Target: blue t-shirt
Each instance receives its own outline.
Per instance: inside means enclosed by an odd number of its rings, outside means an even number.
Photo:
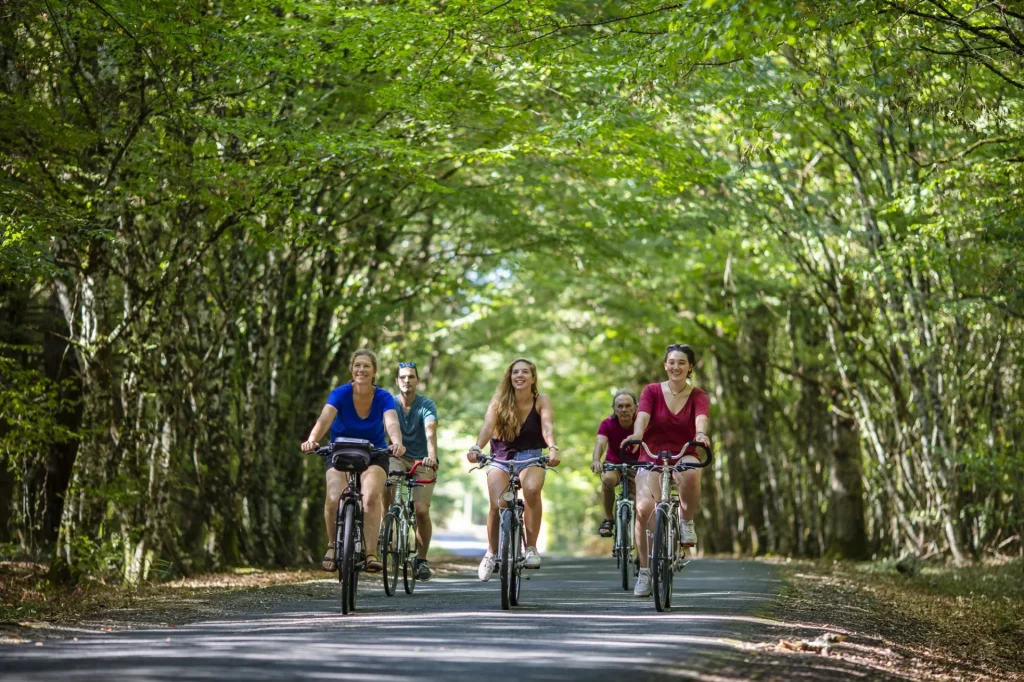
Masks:
[[[407,414],[402,405],[400,396],[393,396],[397,410],[398,418],[403,435],[403,444],[406,449],[405,456],[414,459],[424,459],[427,455],[427,437],[425,428],[426,424],[438,419],[435,403],[425,396],[417,394]]]
[[[338,412],[331,426],[330,436],[332,440],[338,437],[356,438],[368,440],[381,449],[387,447],[384,424],[384,412],[396,409],[394,400],[390,393],[376,386],[375,393],[368,416],[364,419],[359,416],[354,406],[352,385],[349,383],[335,388],[328,397],[327,404],[333,406]]]

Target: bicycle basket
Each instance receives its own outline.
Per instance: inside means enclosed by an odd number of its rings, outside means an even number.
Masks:
[[[370,464],[373,445],[370,441],[360,439],[342,438],[335,438],[332,444],[332,467],[338,471],[351,472],[361,472],[367,470]]]

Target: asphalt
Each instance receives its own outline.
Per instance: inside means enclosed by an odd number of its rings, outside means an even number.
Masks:
[[[483,584],[471,572],[418,584],[415,595],[385,596],[378,578],[362,577],[356,613],[345,616],[340,613],[340,587],[328,580],[310,584],[309,600],[280,604],[259,612],[176,627],[79,636],[78,641],[49,640],[40,648],[30,643],[0,646],[0,677],[4,680],[174,680],[367,680],[393,682],[444,680],[708,680],[831,680],[888,679],[876,671],[863,670],[840,659],[803,654],[780,653],[762,645],[782,638],[815,636],[815,631],[763,617],[783,585],[773,566],[748,560],[696,559],[677,575],[672,610],[657,614],[652,598],[640,599],[618,587],[613,559],[550,558],[522,584],[521,606],[501,611],[498,576]]]

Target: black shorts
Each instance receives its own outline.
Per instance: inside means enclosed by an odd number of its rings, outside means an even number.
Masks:
[[[381,468],[387,474],[390,464],[390,457],[387,453],[382,455],[372,455],[371,457],[369,466],[376,466]],[[325,473],[333,468],[331,464],[331,457],[324,457],[325,465]]]

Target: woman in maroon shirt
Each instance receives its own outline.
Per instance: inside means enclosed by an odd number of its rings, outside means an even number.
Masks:
[[[688,382],[695,364],[695,353],[688,345],[672,344],[666,351],[663,364],[669,380],[646,386],[641,394],[631,439],[643,439],[653,454],[662,451],[680,452],[686,443],[694,440],[710,445],[707,433],[709,426],[709,399],[706,393]],[[636,515],[635,535],[641,568],[634,593],[638,596],[648,596],[651,592],[648,552],[647,532],[655,508],[661,497],[661,474],[649,471],[640,471],[637,476]],[[686,546],[694,546],[697,541],[693,520],[699,504],[701,481],[701,471],[697,470],[674,475],[678,487],[683,519],[681,526],[680,543]],[[641,461],[652,461],[645,452],[641,452]]]

